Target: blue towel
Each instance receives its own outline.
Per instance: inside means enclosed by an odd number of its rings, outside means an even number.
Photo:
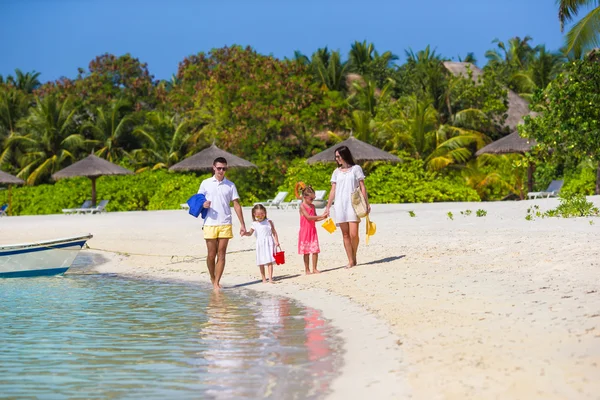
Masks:
[[[189,207],[189,214],[197,218],[200,215],[202,215],[202,218],[205,219],[208,213],[208,208],[204,208],[203,205],[206,200],[205,195],[201,194],[196,194],[188,198],[187,203]]]

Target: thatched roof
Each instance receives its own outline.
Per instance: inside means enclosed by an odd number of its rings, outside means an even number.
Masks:
[[[534,115],[529,109],[528,102],[513,91],[509,89],[507,97],[508,103],[507,118],[505,121],[505,125],[512,131],[516,131],[518,123],[522,122],[524,116],[531,114]],[[468,78],[467,67],[469,67],[472,72],[472,78],[476,81],[483,73],[483,71],[473,64],[465,62],[443,62],[446,69],[456,76],[461,75]]]
[[[502,138],[487,145],[476,152],[476,156],[479,156],[483,154],[497,154],[520,153],[525,153],[527,152],[536,145],[536,141],[533,139],[522,138],[517,131],[516,131]]]
[[[0,170],[0,184],[24,184],[25,182],[19,178],[17,177],[7,173]]]
[[[307,159],[307,163],[328,162],[335,162],[335,150],[341,146],[347,146],[350,150],[355,161],[378,161],[401,162],[401,160],[396,156],[371,145],[361,141],[351,136],[347,139]]]
[[[247,168],[258,168],[255,164],[234,155],[217,147],[216,145],[212,144],[211,146],[172,166],[169,169],[173,171],[184,171],[207,170],[211,170],[215,159],[219,157],[226,158],[228,167]]]
[[[79,176],[84,176],[90,178],[95,178],[106,175],[118,175],[133,174],[133,172],[94,155],[89,155],[89,156],[51,175],[54,180]]]

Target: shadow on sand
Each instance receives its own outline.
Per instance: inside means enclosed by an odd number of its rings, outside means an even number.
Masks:
[[[364,263],[360,263],[356,266],[352,268],[355,268],[361,266],[373,265],[386,263],[398,260],[403,258],[407,256],[404,255],[399,255],[401,256],[397,256],[387,257],[385,258]],[[337,270],[346,268],[346,266],[342,266],[338,267],[335,267],[321,270],[321,273],[323,273]]]
[[[285,275],[277,276],[273,278],[275,282],[282,281],[280,280],[292,279],[301,276],[301,274],[297,274],[289,275],[291,274],[287,274]],[[248,286],[262,283],[262,280],[254,280],[256,281],[252,281],[227,287],[228,288],[236,288]]]

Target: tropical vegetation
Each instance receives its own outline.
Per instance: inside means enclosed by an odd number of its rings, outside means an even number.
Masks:
[[[588,194],[600,192],[600,113],[600,64],[597,53],[586,51],[598,41],[598,11],[596,7],[573,27],[578,33],[568,34],[566,47],[554,53],[528,36],[493,40],[481,70],[471,52],[457,61],[447,58],[429,46],[419,50],[406,49],[402,63],[399,56],[365,41],[352,43],[346,53],[324,47],[307,56],[297,51],[291,59],[279,59],[236,45],[190,55],[181,61],[176,72],[167,80],[155,80],[146,64],[131,55],[102,54],[92,60],[86,69],[79,67],[77,77],[42,83],[40,72],[15,70],[15,74],[0,78],[0,169],[25,179],[27,186],[14,189],[13,214],[57,213],[61,207],[76,207],[88,195],[89,183],[85,178],[54,182],[52,174],[92,153],[136,172],[134,176],[104,177],[98,180],[99,195],[110,200],[109,210],[176,208],[194,192],[204,172],[184,174],[169,172],[168,168],[212,144],[256,164],[258,169],[230,171],[237,180],[244,204],[270,197],[278,190],[291,190],[298,179],[326,189],[333,165],[307,165],[305,159],[351,136],[399,156],[404,162],[394,165],[377,162],[364,164],[374,202],[478,201],[522,197],[526,191],[526,165],[535,165],[535,188],[544,188],[550,180],[564,177],[566,192]],[[506,121],[515,111],[510,107],[515,95],[527,100],[535,113],[517,116],[524,119],[520,135],[536,139],[538,145],[526,154],[475,155],[479,149],[515,131]],[[587,2],[559,2],[560,22],[569,22]],[[0,190],[0,203],[6,201],[7,191]],[[54,201],[39,201],[42,194]],[[453,65],[463,69],[458,74]]]

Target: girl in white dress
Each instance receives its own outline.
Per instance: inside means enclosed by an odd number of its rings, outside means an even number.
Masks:
[[[252,210],[252,218],[253,222],[250,229],[245,233],[246,237],[255,234],[256,238],[256,260],[257,264],[260,268],[263,283],[267,283],[265,272],[265,265],[268,266],[269,283],[273,283],[273,276],[274,250],[279,244],[278,236],[272,221],[267,218],[267,211],[263,205],[257,203]]]
[[[350,151],[347,146],[341,146],[336,149],[335,156],[338,167],[333,173],[331,179],[332,186],[326,208],[325,213],[329,215],[329,210],[334,200],[334,219],[342,231],[344,247],[348,258],[348,263],[345,268],[350,268],[357,265],[356,256],[359,242],[358,229],[360,221],[353,208],[351,202],[351,197],[352,193],[356,188],[360,189],[367,203],[367,213],[370,213],[371,208],[368,199],[367,191],[364,182],[365,177],[362,168],[355,164],[354,160]]]

